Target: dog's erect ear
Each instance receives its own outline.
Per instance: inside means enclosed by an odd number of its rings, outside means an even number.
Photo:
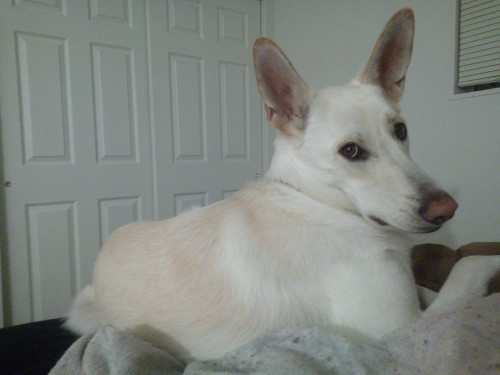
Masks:
[[[255,41],[253,49],[254,64],[258,87],[267,112],[268,121],[277,129],[286,135],[291,136],[299,134],[304,130],[311,95],[311,91],[308,86],[295,69],[281,49],[272,41],[266,38],[260,38]]]
[[[359,79],[360,83],[372,84],[380,86],[388,97],[395,102],[399,101],[403,93],[406,72],[410,61],[412,51],[414,30],[414,15],[412,10],[407,8],[399,11],[388,21],[384,30],[378,40],[374,48],[367,64],[360,74]]]

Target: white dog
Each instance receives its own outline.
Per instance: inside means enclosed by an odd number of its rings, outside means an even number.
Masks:
[[[411,159],[408,152],[407,128],[398,108],[412,49],[414,18],[411,9],[404,9],[394,15],[379,38],[367,64],[350,84],[314,92],[306,84],[277,45],[265,38],[258,39],[254,46],[254,60],[257,80],[270,123],[278,130],[272,166],[262,182],[250,184],[230,198],[166,221],[135,223],[122,227],[112,234],[100,253],[95,266],[93,281],[75,300],[67,325],[78,333],[90,333],[107,323],[144,338],[184,359],[213,359],[248,342],[269,329],[289,326],[329,324],[376,339],[427,314],[437,314],[482,295],[489,279],[500,266],[499,257],[468,257],[457,264],[442,290],[428,309],[422,313],[410,266],[409,251],[402,232],[429,232],[437,230],[456,211],[457,203],[437,186]]]

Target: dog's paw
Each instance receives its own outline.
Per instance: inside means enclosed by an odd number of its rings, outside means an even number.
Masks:
[[[489,285],[494,278],[500,271],[500,255],[487,256],[479,255],[472,255],[460,259],[455,265],[445,285],[451,282],[457,286],[460,286],[463,291],[467,292],[472,298],[487,295]]]
[[[425,312],[426,315],[433,315],[452,310],[460,306],[486,295],[492,279],[500,273],[500,255],[487,256],[475,255],[461,258],[454,266],[450,274],[435,300]]]

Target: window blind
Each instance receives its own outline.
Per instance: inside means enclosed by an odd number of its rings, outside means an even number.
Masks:
[[[459,18],[458,75],[457,83],[458,87],[463,88],[480,85],[500,83],[500,0],[460,0]]]

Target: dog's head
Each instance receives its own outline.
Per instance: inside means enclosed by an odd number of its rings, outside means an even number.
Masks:
[[[350,84],[339,87],[330,87],[317,92],[312,91],[296,71],[281,49],[269,39],[261,38],[254,43],[254,61],[258,86],[266,109],[269,122],[278,130],[275,154],[268,178],[281,180],[310,196],[332,206],[339,206],[357,213],[376,226],[414,232],[428,232],[436,230],[455,213],[457,204],[448,194],[438,188],[435,184],[410,158],[406,123],[399,111],[398,103],[403,93],[406,72],[411,56],[414,26],[413,12],[409,9],[402,9],[390,19],[375,46],[367,64]]]

